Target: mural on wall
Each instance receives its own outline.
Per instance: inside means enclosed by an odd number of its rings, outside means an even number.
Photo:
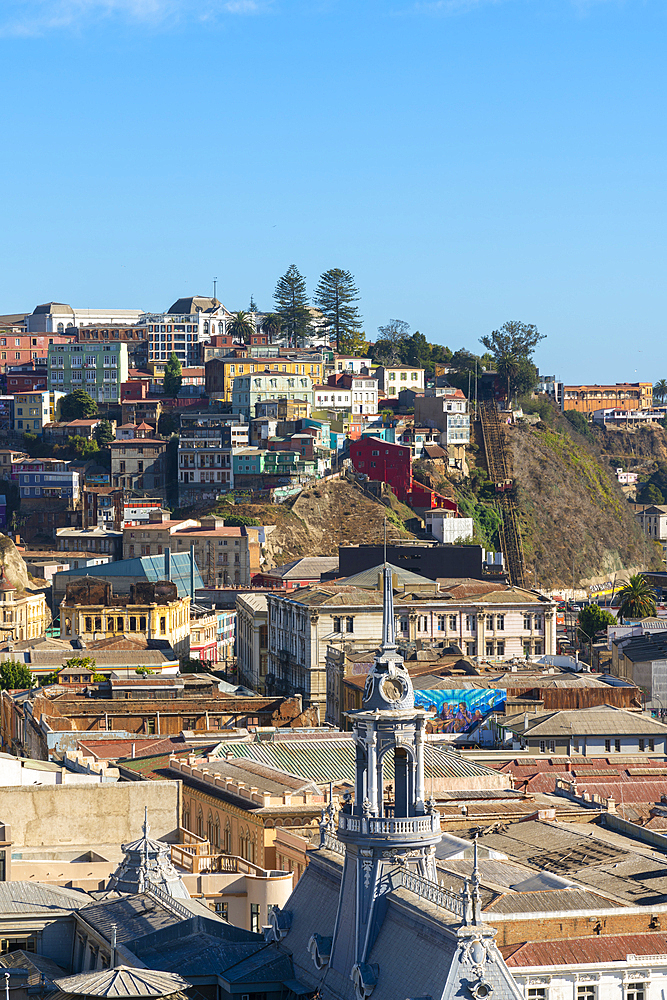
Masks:
[[[429,730],[433,732],[452,733],[466,733],[489,716],[492,712],[504,709],[506,698],[506,691],[493,689],[475,689],[449,690],[414,690],[415,705],[436,713],[436,717],[429,721]]]

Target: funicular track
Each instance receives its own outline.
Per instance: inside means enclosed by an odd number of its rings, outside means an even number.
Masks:
[[[502,549],[505,559],[510,581],[513,586],[525,587],[525,564],[521,537],[515,502],[510,492],[513,485],[508,471],[504,436],[501,427],[495,400],[486,399],[479,402],[479,408],[489,479],[495,483],[498,496],[498,504],[502,519],[499,531]]]

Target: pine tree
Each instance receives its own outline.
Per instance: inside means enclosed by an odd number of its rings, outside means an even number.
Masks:
[[[322,273],[314,294],[314,302],[320,309],[324,317],[327,333],[334,333],[336,340],[336,349],[340,353],[342,349],[342,336],[350,337],[361,331],[361,318],[358,307],[353,304],[359,300],[359,294],[352,273],[338,268],[334,268]]]
[[[114,432],[111,424],[107,419],[100,422],[95,430],[95,437],[98,445],[101,449],[111,443],[114,439]]]
[[[254,299],[254,296],[251,294],[249,306],[247,312],[254,313],[258,312],[258,309]]]
[[[182,366],[176,354],[172,352],[170,357],[165,366],[164,379],[164,391],[165,395],[172,398],[176,398],[181,388],[182,382]]]
[[[288,336],[288,342],[290,346],[296,347],[299,340],[307,336],[311,322],[305,278],[301,274],[293,263],[284,275],[278,280],[274,294],[277,312],[281,317]]]

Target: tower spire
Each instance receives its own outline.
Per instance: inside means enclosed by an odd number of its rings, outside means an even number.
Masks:
[[[393,593],[392,572],[390,567],[387,567],[386,560],[383,572],[383,622],[382,645],[384,650],[396,650],[395,633],[395,624],[393,602]]]

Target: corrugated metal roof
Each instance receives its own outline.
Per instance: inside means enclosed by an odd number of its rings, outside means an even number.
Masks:
[[[586,889],[553,890],[515,893],[500,896],[495,899],[485,908],[485,912],[492,913],[554,912],[577,910],[590,910],[595,911],[605,906],[609,906],[610,901]]]
[[[539,736],[550,737],[576,735],[610,735],[614,737],[620,735],[667,735],[667,725],[640,713],[604,705],[588,709],[562,710],[528,717],[528,728],[524,728],[524,713],[502,720],[503,727],[532,737]]]
[[[134,577],[154,582],[165,579],[165,556],[154,555],[116,561],[100,565],[68,570],[55,575],[65,581],[86,576],[106,578],[121,577]],[[176,584],[180,598],[190,595],[190,553],[171,553],[171,581]],[[204,584],[199,570],[195,564],[195,589],[202,589]]]
[[[619,935],[608,935],[541,941],[534,941],[518,945],[500,946],[500,950],[508,966],[513,967],[551,966],[556,965],[568,966],[625,961],[628,955],[667,955],[667,934],[658,932],[654,933]]]
[[[299,774],[319,782],[342,781],[355,782],[355,752],[354,741],[351,735],[346,739],[317,739],[272,743],[245,743],[223,742],[216,749],[215,756],[247,757],[293,774]],[[485,776],[495,773],[493,769],[465,758],[454,752],[432,744],[425,744],[425,775],[427,782],[431,775],[444,778]],[[394,778],[393,763],[389,757],[385,766],[385,778],[390,780]]]

